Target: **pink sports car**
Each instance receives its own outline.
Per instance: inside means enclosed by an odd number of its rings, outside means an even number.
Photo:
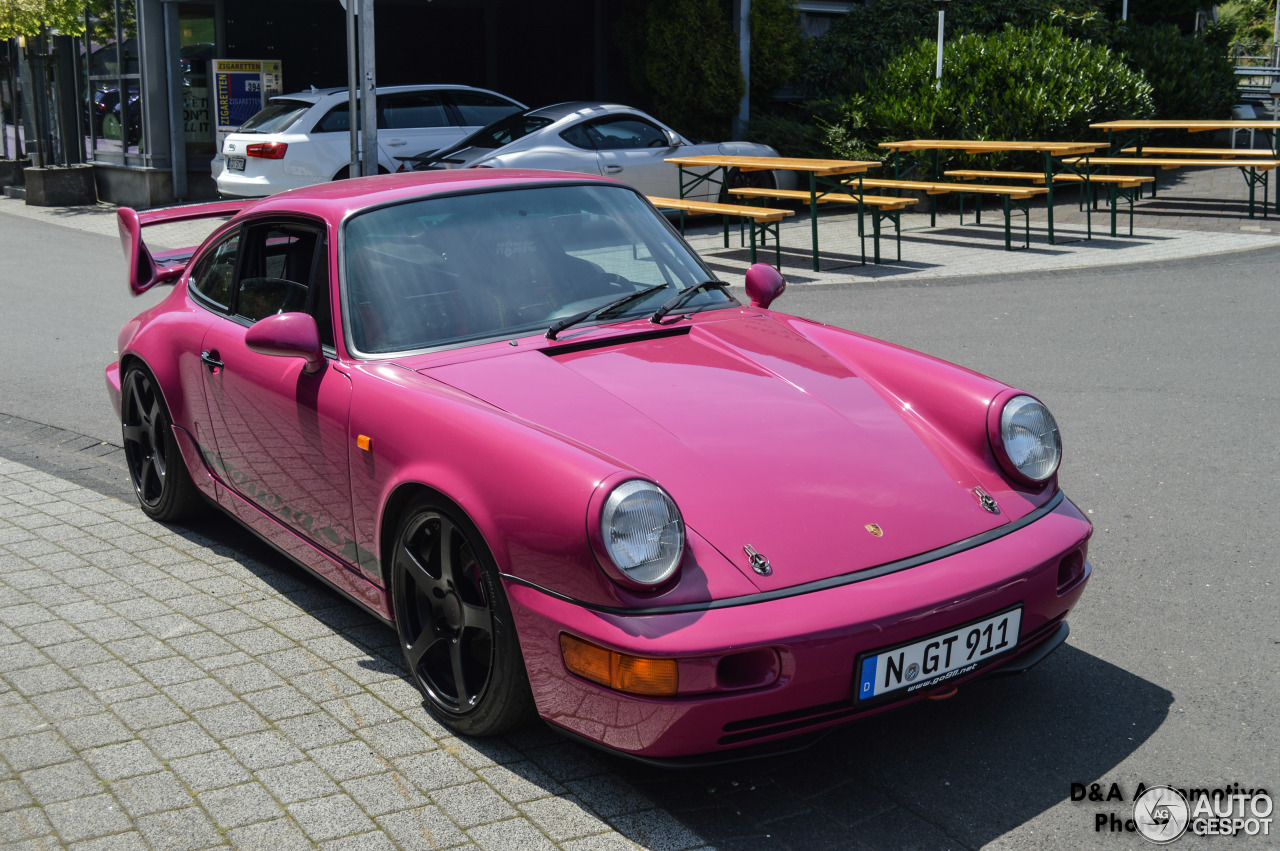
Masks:
[[[1088,581],[1090,524],[1056,485],[1061,446],[1054,418],[1036,398],[971,371],[864,336],[769,310],[786,285],[774,268],[754,265],[746,274],[747,305],[737,301],[661,215],[634,189],[608,179],[541,171],[459,170],[339,181],[268,197],[118,215],[133,293],[170,281],[175,291],[124,327],[106,382],[120,415],[129,471],[144,513],[169,522],[212,503],[391,625],[428,710],[459,734],[499,734],[538,716],[567,734],[647,761],[719,760],[794,746],[823,729],[922,698],[944,698],[977,676],[1024,671],[1066,640],[1066,617]],[[152,253],[141,236],[148,224],[230,215],[198,249]]]

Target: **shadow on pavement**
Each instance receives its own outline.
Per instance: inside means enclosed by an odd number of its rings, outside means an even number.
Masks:
[[[706,841],[720,850],[761,847],[820,849],[981,847],[1068,798],[1071,782],[1095,782],[1141,746],[1163,723],[1172,702],[1171,693],[1067,644],[1037,668],[1022,677],[975,683],[947,702],[918,704],[839,729],[810,749],[786,757],[676,773],[617,761],[617,772],[660,804]],[[1080,839],[1093,832],[1092,816],[1081,813]]]

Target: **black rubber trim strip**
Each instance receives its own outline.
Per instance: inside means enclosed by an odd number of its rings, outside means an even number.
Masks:
[[[509,582],[525,586],[557,599],[597,612],[630,616],[644,616],[691,613],[767,602],[862,582],[908,569],[957,554],[993,541],[1026,527],[1055,510],[1066,498],[1060,489],[1046,504],[1034,510],[1018,520],[948,545],[907,558],[850,573],[804,583],[782,589],[703,602],[649,607],[619,607],[588,603],[548,589],[527,580],[505,573],[501,576]]]
[[[1060,622],[1057,628],[1048,638],[1021,655],[1011,656],[1008,664],[993,669],[986,677],[993,678],[1014,676],[1023,674],[1041,662],[1065,642],[1071,631],[1066,620]]]

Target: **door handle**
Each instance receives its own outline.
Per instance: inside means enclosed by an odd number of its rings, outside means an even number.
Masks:
[[[391,140],[387,142],[387,146],[394,147],[404,146],[407,144],[407,140],[399,139],[397,140]]]
[[[619,173],[623,171],[623,166],[616,164],[606,164],[605,168],[604,170],[606,174],[614,174]]]
[[[200,358],[204,365],[214,372],[224,367],[223,363],[219,358],[219,353],[215,350],[206,350],[201,353]]]

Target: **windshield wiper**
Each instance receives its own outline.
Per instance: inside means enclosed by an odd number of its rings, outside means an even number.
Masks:
[[[611,301],[605,304],[559,320],[552,324],[548,329],[545,336],[549,340],[555,340],[560,332],[596,314],[606,314],[642,297],[667,287],[667,283],[663,283],[632,292]]]
[[[657,323],[669,313],[694,294],[710,288],[720,288],[723,292],[729,285],[725,282],[714,280],[708,280],[681,289],[678,293],[656,310],[650,317],[651,323]]]

